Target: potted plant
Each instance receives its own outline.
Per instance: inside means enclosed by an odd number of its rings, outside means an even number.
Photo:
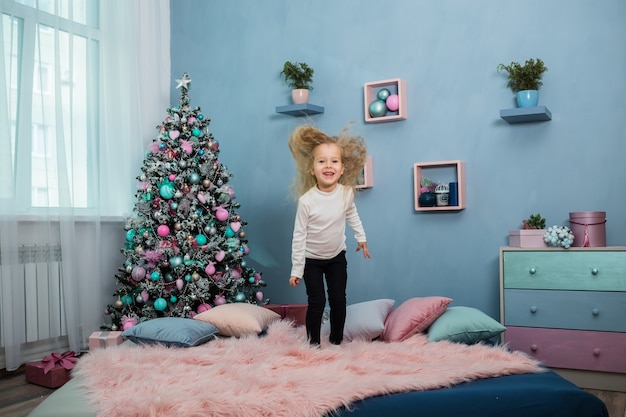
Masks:
[[[309,91],[313,89],[312,82],[314,71],[307,63],[295,62],[286,61],[280,74],[284,77],[284,79],[288,86],[292,88],[292,98],[294,103],[297,104],[307,103],[308,99]]]
[[[420,194],[418,198],[418,203],[420,207],[432,207],[436,205],[437,200],[436,196],[435,191],[437,184],[433,182],[427,177],[423,177],[420,182]]]
[[[544,240],[546,222],[545,218],[539,213],[533,215],[531,214],[528,219],[523,219],[520,230],[513,230],[509,231],[509,246],[518,247],[546,247],[547,245]]]
[[[498,72],[505,71],[508,73],[508,81],[507,85],[516,95],[518,107],[533,107],[537,105],[538,101],[538,89],[543,84],[542,80],[542,76],[548,69],[540,58],[534,59],[531,58],[525,61],[524,65],[514,61],[508,65],[500,64],[496,67]]]

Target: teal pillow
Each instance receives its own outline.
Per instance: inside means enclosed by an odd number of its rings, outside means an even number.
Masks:
[[[188,347],[201,345],[214,338],[218,331],[217,327],[209,323],[186,318],[176,317],[163,317],[149,320],[138,324],[122,332],[122,337],[139,344],[161,344],[170,347]]]
[[[495,337],[507,329],[500,323],[476,308],[460,306],[447,307],[445,312],[433,322],[428,331],[428,341],[434,341],[448,340],[450,341],[468,344],[472,344]]]

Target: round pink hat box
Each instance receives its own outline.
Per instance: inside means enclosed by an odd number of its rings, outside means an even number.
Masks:
[[[600,211],[594,212],[569,212],[570,229],[574,235],[574,240],[572,247],[606,247],[606,212]]]

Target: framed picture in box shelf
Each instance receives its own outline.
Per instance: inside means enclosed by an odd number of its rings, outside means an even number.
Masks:
[[[416,211],[459,211],[465,209],[466,205],[465,188],[465,165],[463,161],[457,160],[450,160],[448,161],[424,162],[418,162],[414,164],[414,206]],[[424,177],[430,178],[434,182],[440,182],[454,186],[449,188],[450,193],[457,193],[449,196],[449,201],[457,204],[451,204],[443,206],[430,206],[424,207],[419,205],[419,199],[421,192],[421,182]]]
[[[375,123],[397,121],[407,119],[407,111],[406,84],[404,80],[397,78],[393,79],[364,83],[364,112],[365,122],[370,123]]]

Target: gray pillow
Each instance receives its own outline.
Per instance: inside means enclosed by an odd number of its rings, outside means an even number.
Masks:
[[[122,332],[122,337],[139,344],[161,344],[170,347],[188,347],[201,345],[212,339],[218,333],[218,329],[212,324],[187,318],[171,317],[163,317],[149,320],[138,324]]]

